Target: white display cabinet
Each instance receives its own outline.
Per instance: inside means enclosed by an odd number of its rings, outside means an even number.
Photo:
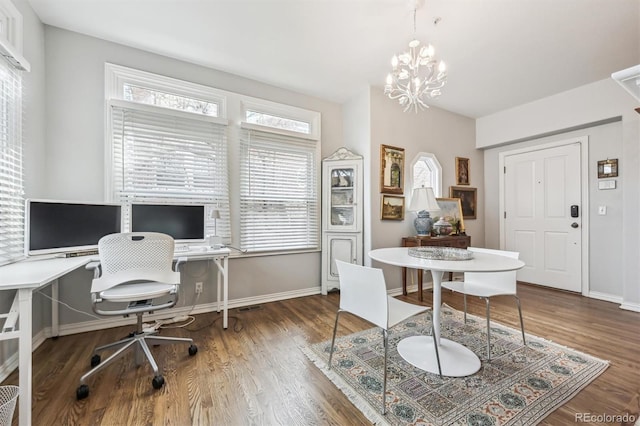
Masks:
[[[341,148],[323,160],[323,167],[322,190],[323,194],[322,221],[323,228],[322,267],[322,294],[326,295],[328,291],[339,289],[339,279],[335,263],[336,259],[352,263],[363,264],[363,237],[362,232],[363,210],[363,188],[362,176],[363,160],[361,156],[354,153],[345,148]]]

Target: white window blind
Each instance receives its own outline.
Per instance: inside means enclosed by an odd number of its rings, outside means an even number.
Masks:
[[[22,79],[20,73],[4,59],[0,59],[0,225],[0,265],[14,261],[24,256],[24,196],[23,173],[23,145],[21,128],[22,124]]]
[[[249,251],[260,251],[314,249],[318,249],[320,230],[318,188],[318,158],[317,141],[246,128],[241,131],[240,180],[240,239],[241,247]]]
[[[204,204],[219,210],[221,218],[215,224],[216,233],[226,242],[230,240],[226,126],[217,119],[145,105],[138,105],[124,101],[111,101],[113,161],[113,194],[116,201],[126,204],[133,202],[196,204]],[[208,234],[214,234],[214,221],[207,213],[206,224]],[[129,219],[125,217],[125,228]]]

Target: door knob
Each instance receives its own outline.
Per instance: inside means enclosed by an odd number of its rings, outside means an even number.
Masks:
[[[571,224],[572,229],[573,228],[577,228],[579,227],[578,223],[574,222]]]

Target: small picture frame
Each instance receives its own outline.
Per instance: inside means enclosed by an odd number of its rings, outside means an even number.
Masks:
[[[385,195],[383,194],[381,198],[382,199],[381,206],[381,220],[404,220],[405,198],[402,196]]]
[[[477,188],[467,187],[462,187],[450,186],[450,197],[460,199],[462,215],[464,219],[476,219],[477,199]]]
[[[380,193],[403,194],[404,169],[405,153],[404,148],[395,147],[387,145],[381,145],[380,160],[381,158],[380,176],[381,182]]]
[[[599,161],[598,162],[598,179],[603,178],[618,177],[618,159],[608,159]]]
[[[470,185],[470,180],[469,159],[467,158],[457,157],[455,158],[456,176],[456,185]]]
[[[436,198],[437,202],[441,209],[433,215],[434,223],[442,218],[451,224],[454,229],[462,230],[466,229],[464,225],[464,220],[461,207],[460,199],[456,198]]]

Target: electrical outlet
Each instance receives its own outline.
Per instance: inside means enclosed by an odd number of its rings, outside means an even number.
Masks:
[[[195,285],[195,290],[196,294],[201,294],[203,291],[203,282],[196,282]]]

